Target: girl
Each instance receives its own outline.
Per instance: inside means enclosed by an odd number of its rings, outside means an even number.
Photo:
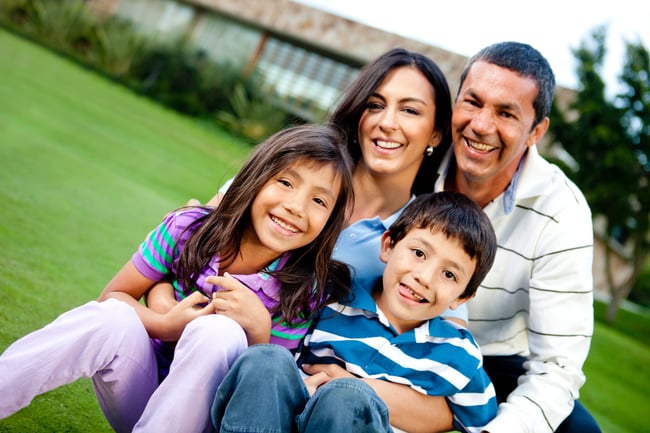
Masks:
[[[352,189],[349,158],[341,145],[342,137],[336,128],[321,126],[299,126],[277,133],[259,145],[234,180],[219,208],[188,208],[169,214],[111,281],[96,300],[64,314],[50,324],[16,341],[0,357],[0,419],[29,404],[35,396],[83,377],[92,377],[99,403],[115,431],[210,431],[209,407],[217,387],[231,364],[248,345],[270,341],[294,349],[310,324],[313,311],[345,295],[346,268],[330,259],[335,242],[344,222],[346,209],[352,202]],[[162,279],[171,280],[179,303],[166,314],[157,313],[139,302],[148,288]]]

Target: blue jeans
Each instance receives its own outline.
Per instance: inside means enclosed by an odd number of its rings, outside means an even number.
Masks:
[[[274,433],[375,432],[392,433],[388,417],[388,409],[371,387],[361,380],[353,378],[335,379],[321,386],[311,398],[304,383],[293,356],[287,349],[276,345],[255,345],[246,350],[233,365],[218,389],[211,412],[213,425],[218,432],[257,433]]]
[[[498,403],[505,401],[510,393],[516,388],[518,378],[525,373],[524,363],[527,358],[519,356],[484,356],[484,367],[495,388]],[[555,433],[601,433],[599,426],[592,416],[577,399],[576,401],[573,410],[569,416],[561,423],[555,431]]]

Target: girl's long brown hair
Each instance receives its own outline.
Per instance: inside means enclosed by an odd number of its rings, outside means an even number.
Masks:
[[[281,283],[279,310],[286,323],[311,317],[314,311],[329,302],[340,299],[349,292],[349,271],[346,265],[330,259],[339,234],[344,226],[347,210],[351,208],[353,199],[351,171],[351,159],[346,150],[344,134],[336,127],[319,125],[302,125],[286,129],[273,135],[258,145],[236,176],[217,208],[195,222],[192,226],[201,225],[192,234],[182,250],[175,270],[178,280],[186,290],[194,287],[198,276],[214,256],[220,256],[220,268],[229,265],[238,254],[244,231],[250,224],[251,206],[255,198],[268,181],[294,163],[331,165],[340,181],[340,191],[332,212],[323,230],[310,244],[293,251],[285,267],[272,273]]]

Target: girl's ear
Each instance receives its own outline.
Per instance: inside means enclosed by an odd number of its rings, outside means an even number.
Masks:
[[[382,236],[381,241],[381,248],[379,258],[383,263],[387,263],[393,248],[391,239],[388,231],[385,231]]]

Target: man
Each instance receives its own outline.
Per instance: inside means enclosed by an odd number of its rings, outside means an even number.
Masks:
[[[499,247],[494,265],[483,282],[475,298],[468,302],[470,328],[482,350],[486,370],[494,383],[499,403],[498,416],[484,428],[489,432],[600,432],[596,422],[577,401],[579,389],[585,380],[581,369],[588,353],[593,327],[593,292],[592,277],[593,235],[590,209],[581,192],[558,168],[544,160],[535,147],[549,128],[549,115],[555,88],[554,75],[546,59],[536,50],[528,45],[514,42],[504,42],[487,47],[471,58],[462,74],[452,118],[453,150],[449,151],[439,170],[436,189],[462,192],[481,205],[494,225]]]

